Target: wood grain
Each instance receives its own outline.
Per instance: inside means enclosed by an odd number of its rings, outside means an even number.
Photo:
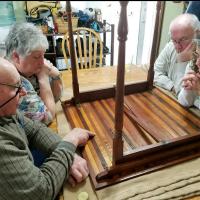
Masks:
[[[124,156],[129,156],[132,152],[139,153],[143,149],[149,150],[159,148],[164,144],[170,144],[177,140],[178,142],[182,138],[200,134],[200,119],[189,111],[181,106],[171,98],[162,93],[159,89],[155,88],[152,90],[133,94],[125,96],[124,100],[126,109],[133,115],[131,119],[125,112],[124,117],[124,122],[122,138],[123,138],[123,148]],[[114,126],[114,115],[115,103],[114,98],[100,100],[91,102],[83,103],[77,106],[71,105],[63,105],[64,112],[69,122],[72,127],[80,127],[88,129],[95,132],[96,136],[89,142],[84,151],[84,156],[88,161],[91,173],[91,177],[95,187],[98,187],[98,183],[96,179],[96,176],[106,171],[112,167],[112,142]],[[187,142],[185,147],[180,147],[177,151],[184,155],[184,148],[187,149]],[[176,147],[173,147],[172,156],[176,154]],[[159,154],[151,158],[154,159],[159,159]],[[164,155],[168,155],[167,151],[162,150]],[[114,180],[107,183],[112,185],[115,180]],[[188,146],[188,152],[190,149],[192,145]],[[140,161],[137,161],[139,166]],[[146,159],[144,163],[148,162]],[[200,144],[194,144],[197,146]],[[182,157],[181,160],[185,160]]]

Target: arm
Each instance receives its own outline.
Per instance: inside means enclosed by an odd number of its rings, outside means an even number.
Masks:
[[[30,153],[25,145],[19,135],[13,139],[7,138],[1,138],[0,145],[0,153],[1,157],[0,162],[0,174],[1,178],[0,183],[0,189],[1,195],[4,199],[21,200],[44,200],[53,200],[58,193],[65,179],[68,175],[71,165],[72,165],[74,153],[76,148],[73,144],[65,142],[60,142],[50,156],[40,168],[35,167],[32,160],[30,158]],[[9,132],[4,134],[9,136]]]
[[[50,78],[50,82],[51,88],[54,98],[55,102],[57,102],[60,98],[62,94],[63,88],[62,80],[61,78],[61,74],[58,69],[54,66],[53,65],[52,63],[45,59],[44,62],[44,67],[48,68],[48,74]]]
[[[187,90],[184,88],[182,88],[178,96],[178,102],[185,107],[189,107],[193,105],[196,95],[192,92],[194,91],[188,90]]]
[[[83,145],[87,142],[90,133],[86,130],[82,129],[74,129],[62,140],[57,136],[53,142],[52,135],[47,127],[45,131],[45,126],[36,123],[26,118],[21,117],[16,121],[20,122],[20,127],[18,124],[14,123],[4,126],[0,131],[0,153],[1,157],[0,162],[0,188],[1,196],[3,195],[4,199],[21,200],[29,199],[30,200],[53,200],[58,193],[66,177],[68,177],[73,162],[76,145]],[[45,161],[43,165],[39,168],[35,167],[31,159],[30,152],[27,147],[28,144],[26,140],[25,133],[27,134],[27,139],[32,142],[40,142],[40,146],[44,143],[46,144],[47,135],[49,135],[48,144],[54,147],[48,147],[50,155]],[[31,131],[35,128],[32,129],[31,125],[35,125],[36,131]],[[79,166],[79,170],[81,173],[81,169],[86,166]],[[42,137],[41,130],[43,130],[44,137]],[[9,128],[13,126],[13,130]],[[85,178],[83,174],[81,178]]]
[[[49,80],[49,77],[47,69],[43,67],[42,69],[37,75],[40,91],[40,93],[39,95],[43,101],[45,105],[50,112],[52,116],[53,119],[55,117],[55,113],[56,109],[54,98],[51,88]]]
[[[34,126],[27,125],[29,126],[27,129],[30,134],[33,134],[33,133],[35,129],[34,137],[36,136],[35,140],[29,141],[31,145],[33,143],[38,145],[34,147],[36,147],[43,150],[43,152],[52,152],[54,148],[50,149],[47,148],[52,147],[56,146],[55,145],[55,141],[58,140],[58,142],[61,138],[57,139],[58,135],[56,134],[52,134],[50,139],[49,134],[47,138],[45,135],[45,131],[43,130],[48,129],[48,128],[42,124],[36,129],[37,128],[31,129],[30,127],[36,127]],[[74,186],[78,183],[79,183],[83,180],[88,176],[89,172],[86,161],[81,157],[76,154],[75,155],[74,160],[72,165],[70,171],[69,183]],[[68,134],[63,138],[63,140],[71,143],[77,146],[81,145],[85,145],[90,135],[91,136],[95,136],[90,132],[79,128],[75,128]],[[48,130],[53,133],[51,129]],[[33,138],[31,137],[29,136],[29,138]]]
[[[173,44],[167,44],[160,54],[156,60],[156,61],[154,65],[154,84],[168,90],[172,90],[173,86],[174,86],[172,80],[168,77],[168,73],[170,69],[170,65],[172,61],[173,54],[172,49],[173,49],[171,45]]]
[[[182,88],[178,96],[178,101],[184,106],[189,107],[195,104],[194,103],[194,102],[198,95],[199,97],[200,93],[200,77],[199,73],[195,73],[194,71],[188,71],[183,78],[183,81]]]

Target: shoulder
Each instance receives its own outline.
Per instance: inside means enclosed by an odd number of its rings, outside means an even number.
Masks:
[[[175,52],[176,52],[174,45],[171,41],[169,42],[165,45],[164,50],[168,52],[168,53]]]
[[[161,51],[159,55],[161,57],[165,57],[165,58],[169,57],[170,60],[171,58],[177,56],[177,54],[173,43],[172,42],[168,42]]]
[[[32,86],[37,93],[39,92],[39,85],[38,80],[36,75],[34,75],[32,76],[26,79],[28,79],[28,80],[32,85]]]
[[[22,75],[21,77],[22,85],[26,90],[27,91],[34,90],[34,89],[30,81],[24,77]]]

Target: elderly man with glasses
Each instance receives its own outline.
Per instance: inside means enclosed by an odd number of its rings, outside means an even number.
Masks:
[[[45,52],[49,45],[46,37],[39,28],[30,23],[15,23],[11,28],[7,36],[5,41],[6,53],[6,58],[13,63],[20,74],[23,87],[26,89],[27,95],[23,96],[20,101],[18,109],[23,112],[25,116],[31,119],[36,120],[48,125],[52,122],[55,117],[56,109],[56,103],[59,99],[62,93],[62,81],[60,77],[60,73],[58,69],[54,66],[48,60],[44,59]],[[46,157],[39,151],[33,148],[32,151],[36,166],[40,166]]]
[[[195,15],[186,13],[178,16],[170,23],[169,29],[171,40],[164,48],[161,52],[156,61],[154,65],[154,83],[155,85],[170,91],[177,97],[178,93],[180,92],[182,81],[187,65],[191,59],[192,49],[192,42],[194,38],[196,38],[200,29],[200,23],[198,19]]]
[[[89,173],[86,161],[75,153],[76,149],[79,145],[85,145],[90,136],[94,135],[85,129],[75,128],[62,139],[50,129],[40,122],[33,121],[17,111],[18,105],[21,97],[26,95],[26,91],[21,84],[20,76],[13,64],[2,58],[0,58],[0,123],[0,195],[0,199],[13,200],[50,200],[55,199],[64,181],[67,180],[74,186],[85,179]],[[32,155],[28,146],[32,146],[39,149],[46,154],[48,158],[44,162],[40,167],[36,167],[34,164]]]

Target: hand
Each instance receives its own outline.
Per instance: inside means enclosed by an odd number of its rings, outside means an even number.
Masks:
[[[73,187],[78,183],[82,182],[88,175],[89,173],[89,171],[86,160],[76,154],[75,154],[73,163],[70,170],[68,181]]]
[[[177,58],[178,62],[185,62],[191,60],[192,58],[193,43],[192,41],[183,51],[178,53]]]
[[[48,60],[44,59],[44,66],[43,67],[46,72],[47,72],[50,77],[56,77],[60,75],[60,73],[58,69]]]
[[[90,138],[88,137],[93,137],[94,135],[95,134],[85,129],[78,128],[74,128],[71,132],[66,135],[63,139],[65,141],[73,143],[75,146],[84,145],[85,145],[87,141]]]
[[[200,91],[200,74],[198,73],[192,72],[194,71],[190,71],[183,77],[182,81],[183,79],[183,83],[182,86],[187,90],[189,90]]]
[[[198,71],[199,73],[196,74],[199,74],[200,72],[200,61],[200,57],[198,57],[196,63],[196,64],[198,67]]]
[[[53,65],[49,60],[45,59],[44,58],[44,63],[42,67],[41,66],[41,70],[37,73],[38,74],[36,75],[41,77],[45,75],[47,76],[51,76],[52,73],[54,76],[55,76],[59,75],[59,70],[54,66]]]

